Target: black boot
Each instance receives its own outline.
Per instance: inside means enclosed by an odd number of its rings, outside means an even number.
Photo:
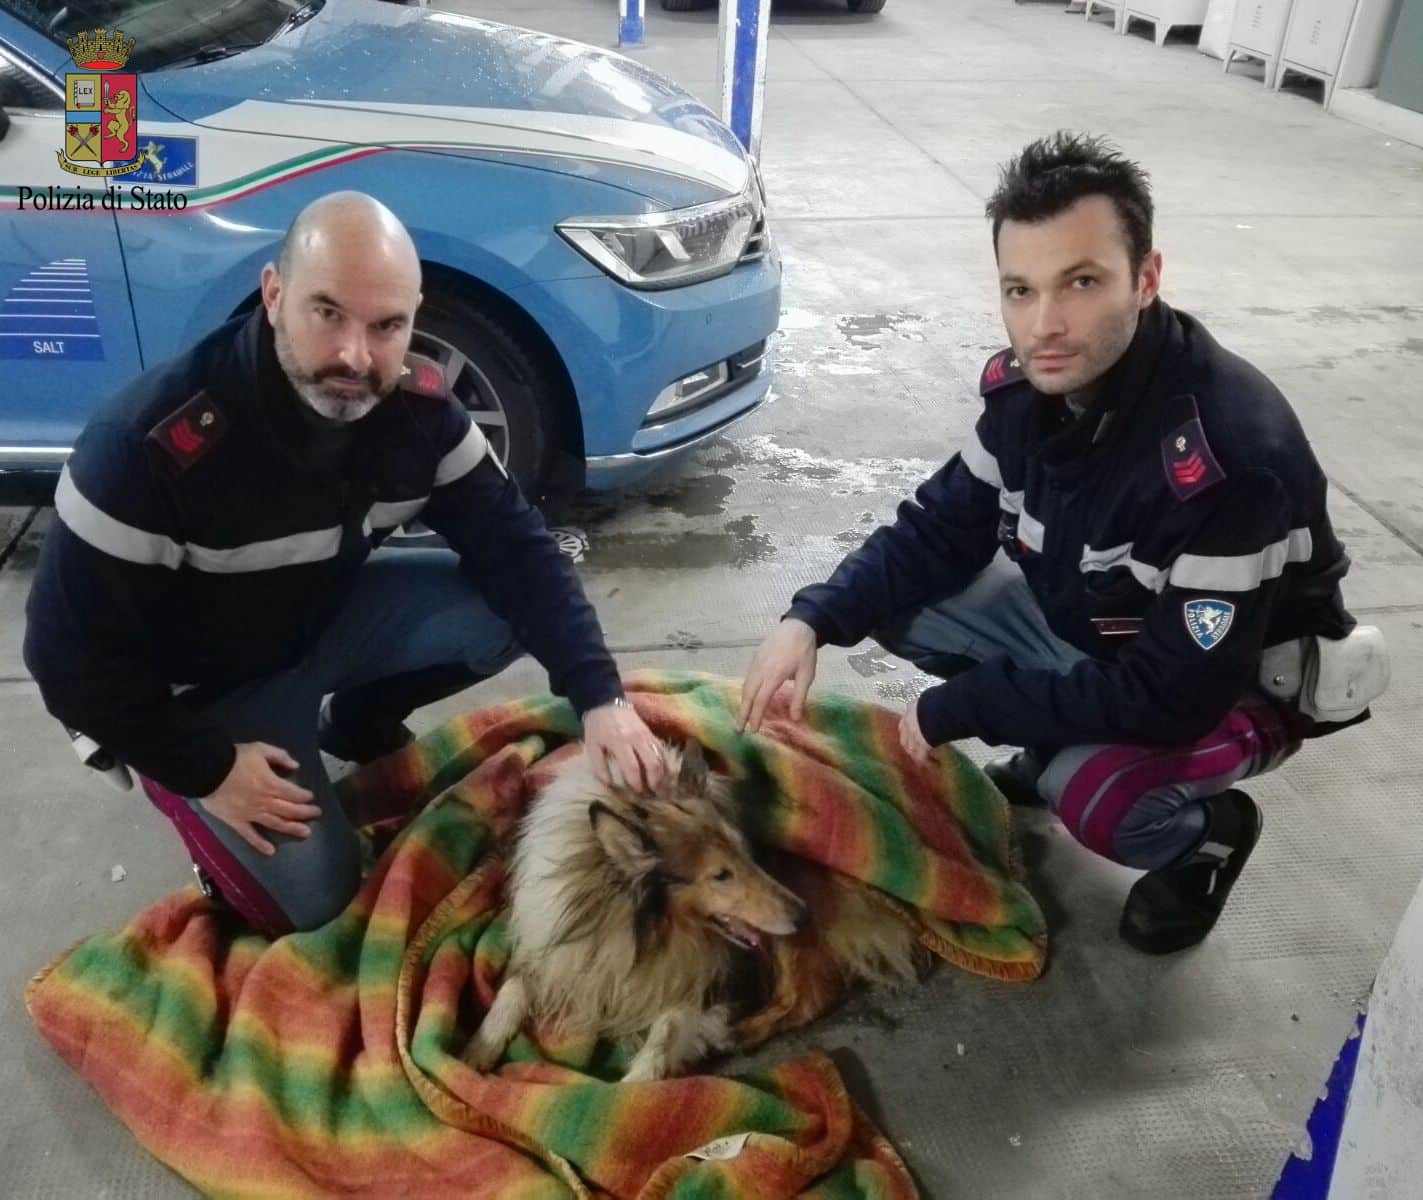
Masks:
[[[412,743],[415,735],[403,721],[415,709],[448,697],[487,678],[461,663],[448,663],[383,677],[334,694],[321,710],[318,726],[319,749],[338,759],[363,765]]]
[[[1128,895],[1119,932],[1125,942],[1144,953],[1167,954],[1198,944],[1213,928],[1234,885],[1258,840],[1262,826],[1262,814],[1247,794],[1233,789],[1205,800],[1206,833],[1193,853],[1174,864],[1148,872],[1137,881]]]
[[[377,729],[352,730],[335,724],[329,703],[322,706],[318,726],[318,745],[323,752],[343,761],[363,765],[409,745],[415,738],[414,732],[404,723]]]
[[[1045,803],[1038,794],[1037,784],[1044,768],[1044,762],[1033,749],[1023,749],[1012,754],[998,757],[985,764],[983,770],[996,787],[1012,805],[1027,807],[1044,807]]]

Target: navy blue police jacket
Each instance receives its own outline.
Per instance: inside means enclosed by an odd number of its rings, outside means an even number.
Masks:
[[[295,665],[346,599],[364,559],[393,528],[416,517],[448,541],[473,585],[548,672],[551,686],[582,714],[623,694],[595,613],[537,510],[527,503],[432,362],[411,355],[399,387],[351,427],[344,455],[319,454],[320,422],[309,419],[276,360],[271,329],[262,308],[222,326],[186,353],[141,375],[93,417],[77,441],[56,489],[56,522],[46,538],[27,608],[24,658],[50,713],[134,768],[183,796],[208,796],[235,762],[235,747],[194,700]]]
[[[1179,744],[1212,730],[1255,684],[1263,648],[1304,636],[1343,637],[1354,625],[1339,590],[1349,562],[1326,510],[1326,479],[1288,402],[1263,374],[1219,345],[1200,322],[1158,300],[1143,312],[1134,340],[1080,416],[1060,398],[1036,392],[1008,349],[992,356],[981,375],[982,413],[961,450],[830,576],[796,594],[787,614],[811,625],[820,644],[852,645],[885,623],[961,590],[1002,549],[1021,569],[1053,632],[1087,655],[1066,673],[1019,666],[1002,655],[983,661],[922,694],[916,710],[923,735],[933,746],[972,735],[994,744],[1049,746],[1100,743]]]

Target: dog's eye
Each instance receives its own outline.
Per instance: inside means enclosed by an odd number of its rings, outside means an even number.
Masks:
[[[724,867],[712,876],[714,882],[726,882],[733,878],[733,871],[729,868]]]

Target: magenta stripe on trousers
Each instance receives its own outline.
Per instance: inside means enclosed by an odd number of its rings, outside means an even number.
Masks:
[[[149,778],[139,775],[140,782],[149,799],[176,827],[194,861],[211,875],[225,898],[255,929],[273,938],[292,932],[294,926],[266,891],[182,798]]]
[[[1108,746],[1086,760],[1063,789],[1059,811],[1063,821],[1085,846],[1106,857],[1112,857],[1113,835],[1125,815],[1142,796],[1159,787],[1233,775],[1248,763],[1252,775],[1268,770],[1298,747],[1277,710],[1266,703],[1240,705],[1209,734],[1195,743],[1174,747]]]

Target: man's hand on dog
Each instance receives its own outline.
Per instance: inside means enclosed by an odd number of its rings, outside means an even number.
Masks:
[[[583,718],[584,744],[596,778],[605,785],[625,785],[640,791],[651,791],[661,782],[665,769],[660,744],[634,708],[620,704],[608,704],[588,711]],[[614,779],[609,766],[610,759],[616,766],[622,779]]]
[[[259,825],[296,838],[309,837],[310,827],[304,822],[321,816],[321,809],[311,802],[313,793],[278,774],[272,767],[295,771],[298,764],[284,749],[261,742],[236,744],[236,761],[218,789],[200,801],[206,810],[230,826],[250,845],[265,856],[275,854],[275,847],[257,831]]]
[[[927,766],[934,758],[934,748],[927,743],[920,728],[917,713],[918,697],[910,701],[900,721],[899,732],[901,746],[912,760],[922,766]]]
[[[795,680],[790,709],[792,720],[802,720],[806,699],[815,676],[817,655],[816,636],[810,625],[795,618],[785,618],[764,640],[758,648],[743,683],[738,729],[744,732],[759,732],[768,703],[785,682]]]

